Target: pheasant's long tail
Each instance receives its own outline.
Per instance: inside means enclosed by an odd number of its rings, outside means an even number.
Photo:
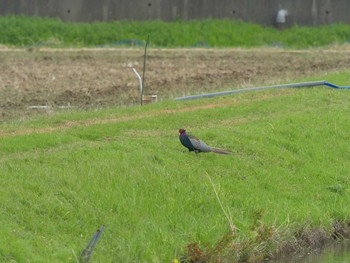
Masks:
[[[231,154],[233,153],[227,150],[213,147],[210,147],[210,150],[213,152],[220,154]]]

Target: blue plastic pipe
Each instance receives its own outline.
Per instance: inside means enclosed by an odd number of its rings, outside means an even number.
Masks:
[[[324,85],[329,86],[333,88],[344,89],[350,89],[350,86],[339,86],[329,82],[322,80],[320,81],[303,82],[297,83],[285,84],[281,84],[269,86],[254,87],[250,88],[241,89],[226,91],[210,93],[201,94],[197,95],[193,95],[175,98],[175,100],[187,100],[191,99],[204,98],[230,94],[244,92],[251,91],[268,89],[275,88],[290,88],[307,87],[320,86]]]
[[[80,256],[81,262],[84,262],[88,263],[89,262],[94,249],[101,235],[104,230],[105,226],[103,225],[98,229],[97,229],[93,236],[86,246],[84,250],[82,252]]]
[[[334,88],[343,89],[350,89],[350,86],[339,86],[335,84],[325,81],[324,80],[324,85],[326,85]]]

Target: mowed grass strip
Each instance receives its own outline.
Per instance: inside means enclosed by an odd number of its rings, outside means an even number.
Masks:
[[[0,261],[74,262],[96,229],[103,224],[107,225],[93,254],[93,262],[168,262],[185,254],[187,245],[192,243],[202,247],[211,247],[229,231],[229,223],[212,187],[216,190],[224,209],[238,229],[230,244],[222,250],[221,256],[239,260],[251,259],[271,255],[283,244],[294,238],[295,232],[306,227],[319,227],[331,233],[334,222],[349,219],[349,183],[350,153],[349,137],[350,123],[349,110],[350,94],[348,90],[337,90],[323,87],[258,91],[208,99],[185,101],[167,101],[141,107],[121,108],[102,110],[98,113],[80,112],[61,113],[16,123],[0,125],[2,133],[0,149],[1,211]],[[178,140],[178,130],[181,126],[211,145],[231,150],[235,154],[224,156],[212,153],[202,154],[188,153]],[[84,121],[77,121],[81,115]],[[47,129],[49,122],[53,129]]]

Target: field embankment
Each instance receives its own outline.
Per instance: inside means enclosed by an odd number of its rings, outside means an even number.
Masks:
[[[320,87],[263,91],[210,99],[181,102],[165,101],[153,105],[86,112],[75,111],[1,125],[1,160],[2,238],[1,258],[5,261],[59,261],[74,262],[94,230],[102,224],[107,225],[94,253],[94,259],[100,261],[129,261],[164,262],[186,255],[214,261],[219,259],[256,260],[275,255],[276,251],[321,244],[335,235],[341,236],[350,217],[348,208],[349,190],[349,142],[348,91]],[[184,151],[177,138],[178,127],[184,127],[210,144],[232,150],[234,155],[196,154]],[[238,229],[233,236],[227,234],[230,228],[227,216]],[[332,80],[341,78],[337,75],[328,75]],[[223,206],[218,201],[215,190]]]

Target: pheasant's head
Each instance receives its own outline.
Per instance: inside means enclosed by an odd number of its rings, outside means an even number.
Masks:
[[[186,130],[181,128],[179,130],[179,134],[182,134],[186,132]]]

